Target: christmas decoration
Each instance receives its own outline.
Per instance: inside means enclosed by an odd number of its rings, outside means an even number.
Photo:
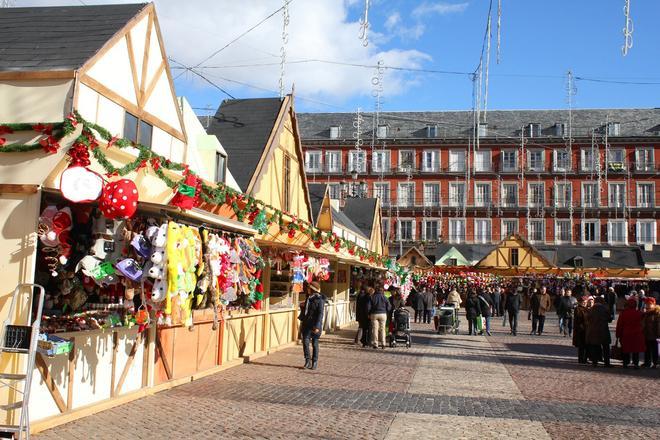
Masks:
[[[109,183],[104,187],[100,207],[101,211],[105,217],[111,219],[122,218],[127,219],[133,217],[137,209],[138,191],[135,183],[127,179],[122,180]]]
[[[177,186],[177,191],[176,193],[170,202],[171,205],[176,206],[182,209],[191,209],[199,204],[199,187],[201,180],[193,172],[188,172],[185,176],[182,183],[181,181]]]
[[[60,190],[66,199],[74,203],[85,203],[95,201],[100,197],[103,187],[103,180],[101,176],[83,166],[76,165],[68,168],[63,172],[60,178]]]

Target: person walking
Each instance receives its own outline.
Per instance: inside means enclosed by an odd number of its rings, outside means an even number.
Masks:
[[[446,301],[447,304],[453,304],[456,309],[459,309],[462,302],[460,295],[456,289],[452,289],[448,295]]]
[[[609,329],[609,310],[606,305],[606,301],[604,297],[597,297],[595,305],[591,308],[586,316],[587,320],[585,340],[588,348],[593,366],[596,367],[602,359],[605,367],[611,367],[610,360],[610,353],[611,335]]]
[[[617,296],[615,292],[614,287],[610,286],[605,294],[606,301],[610,314],[610,322],[613,322],[616,318],[616,310]]]
[[[358,295],[356,301],[356,319],[359,325],[354,342],[357,346],[359,340],[363,347],[365,347],[370,343],[370,327],[371,325],[369,317],[369,305],[370,297],[375,290],[371,287],[365,287],[363,286]]]
[[[303,345],[303,351],[305,359],[305,363],[304,368],[316,370],[317,366],[319,353],[319,339],[322,332],[325,300],[321,293],[320,284],[315,281],[308,285],[308,296],[303,306],[300,314],[298,318],[301,322],[301,330]],[[309,346],[311,341],[312,347],[312,351],[311,356]]]
[[[648,368],[658,368],[658,345],[657,340],[660,339],[660,306],[657,305],[655,298],[648,296],[645,301],[645,311],[642,320],[642,324],[646,348],[643,367]]]
[[[422,295],[423,297],[423,323],[431,323],[431,318],[433,310],[435,306],[436,300],[435,294],[431,291],[429,289],[425,289]]]
[[[588,310],[587,305],[588,297],[582,295],[574,312],[573,322],[574,326],[573,337],[572,341],[578,352],[578,363],[582,364],[586,364],[587,362],[588,353],[586,340],[587,322],[587,318]]]
[[[616,326],[616,337],[621,341],[621,349],[623,356],[623,367],[627,369],[632,357],[632,362],[635,369],[639,369],[639,353],[645,352],[645,346],[644,335],[641,322],[642,320],[642,313],[637,310],[637,302],[635,297],[631,297],[626,302],[625,307],[619,316]]]
[[[497,317],[501,316],[500,301],[501,303],[501,289],[498,285],[494,290],[492,294],[493,306],[493,316],[497,316]]]
[[[560,334],[562,334],[566,337],[572,337],[573,327],[573,320],[574,310],[577,305],[577,301],[575,297],[573,297],[570,289],[566,290],[562,289],[563,296],[560,299],[557,311],[560,321]]]
[[[371,297],[369,304],[369,309],[371,324],[371,343],[374,349],[380,346],[383,350],[385,347],[385,338],[387,317],[391,309],[390,303],[384,295],[383,289],[379,287]]]
[[[543,333],[546,313],[551,307],[551,300],[549,295],[548,295],[546,287],[542,287],[540,293],[537,291],[532,298],[531,302],[532,318],[532,330],[530,334],[537,333],[540,337]]]
[[[469,335],[477,335],[477,317],[482,315],[480,314],[482,313],[481,308],[480,301],[475,291],[471,289],[465,303],[466,312],[466,316],[468,323]]]
[[[515,337],[517,335],[518,315],[520,310],[522,299],[521,292],[522,294],[522,287],[518,287],[513,291],[506,296],[506,312],[509,316],[509,322],[511,334]]]
[[[423,322],[424,314],[424,290],[421,291],[417,290],[414,296],[411,300],[413,309],[415,310],[414,318],[414,322],[417,323],[419,318],[419,323]]]
[[[490,330],[491,317],[493,313],[493,301],[490,295],[486,291],[482,291],[478,296],[480,303],[482,315],[484,319],[485,323],[485,329],[480,330],[480,334],[483,334],[484,330],[488,336],[492,336]]]

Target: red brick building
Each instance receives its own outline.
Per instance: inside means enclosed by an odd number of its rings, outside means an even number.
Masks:
[[[517,232],[538,246],[629,246],[654,245],[657,240],[657,184],[660,176],[656,158],[660,158],[660,109],[573,110],[570,117],[567,110],[541,111],[490,111],[476,127],[472,112],[401,112],[381,113],[374,131],[373,114],[364,114],[359,135],[354,127],[355,113],[318,113],[298,114],[306,161],[306,170],[309,182],[327,182],[335,198],[366,195],[382,198],[384,234],[388,239],[391,254],[395,255],[415,244],[423,243],[430,257],[439,258],[439,253],[428,249],[479,244],[492,246],[509,233]],[[476,260],[484,251],[475,253]],[[359,136],[360,148],[355,148]]]

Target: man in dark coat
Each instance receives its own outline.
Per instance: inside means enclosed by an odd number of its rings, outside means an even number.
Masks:
[[[609,286],[605,295],[606,301],[610,314],[610,322],[613,322],[616,318],[616,310],[617,296],[614,287]]]
[[[422,295],[424,309],[423,316],[423,323],[431,323],[431,317],[434,306],[435,306],[436,298],[435,294],[427,288],[424,291]]]
[[[506,302],[505,307],[507,312],[509,316],[509,323],[512,335],[517,336],[518,315],[520,310],[522,299],[521,295],[522,287],[518,287],[506,296]]]
[[[319,348],[319,339],[322,331],[325,301],[323,296],[320,294],[321,290],[318,282],[315,281],[309,284],[309,293],[298,318],[301,322],[301,330],[303,342],[303,350],[305,358],[305,363],[304,368],[313,369],[317,368]],[[310,341],[312,343],[313,349],[311,356],[309,350]]]
[[[586,364],[588,354],[586,341],[587,317],[589,310],[587,307],[588,297],[583,295],[579,300],[578,305],[575,310],[573,322],[574,327],[572,344],[578,349],[578,363],[582,364]]]
[[[492,336],[490,332],[490,325],[492,313],[493,305],[493,301],[490,295],[486,291],[482,291],[478,296],[480,303],[481,310],[485,323],[485,328],[480,333],[481,335],[485,331],[488,336]]]
[[[590,355],[594,368],[601,359],[604,363],[605,367],[611,367],[610,360],[610,353],[611,335],[609,327],[610,314],[604,297],[597,297],[595,304],[589,311],[587,315],[586,338],[586,342],[589,347]]]
[[[355,345],[360,341],[365,348],[370,342],[370,331],[369,308],[370,295],[373,294],[374,288],[362,286],[362,288],[356,299],[356,319],[359,325],[359,327],[355,337]]]
[[[480,302],[481,302],[477,295],[475,291],[470,291],[465,303],[466,315],[468,322],[469,335],[477,335],[477,317],[481,315],[482,313]]]
[[[424,306],[424,299],[423,292],[418,289],[415,293],[414,297],[411,300],[413,309],[415,310],[414,321],[415,323],[419,322],[423,322]]]
[[[573,325],[573,311],[577,304],[576,298],[572,296],[572,291],[562,289],[562,295],[558,304],[557,311],[560,321],[560,333],[563,333],[564,337],[572,337]]]
[[[493,304],[493,315],[499,317],[501,314],[500,304],[501,300],[501,289],[498,285],[494,290],[492,294]]]

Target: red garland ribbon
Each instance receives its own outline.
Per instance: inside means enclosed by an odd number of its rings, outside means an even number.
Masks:
[[[12,134],[13,132],[13,130],[8,126],[4,125],[0,125],[0,135],[8,134]]]
[[[86,167],[91,164],[89,157],[89,151],[85,144],[78,142],[71,147],[67,153],[70,158],[71,162],[71,166],[81,166]]]
[[[46,153],[56,153],[60,147],[60,145],[58,141],[52,136],[51,135],[47,135],[47,137],[41,139],[39,142],[43,149]]]

